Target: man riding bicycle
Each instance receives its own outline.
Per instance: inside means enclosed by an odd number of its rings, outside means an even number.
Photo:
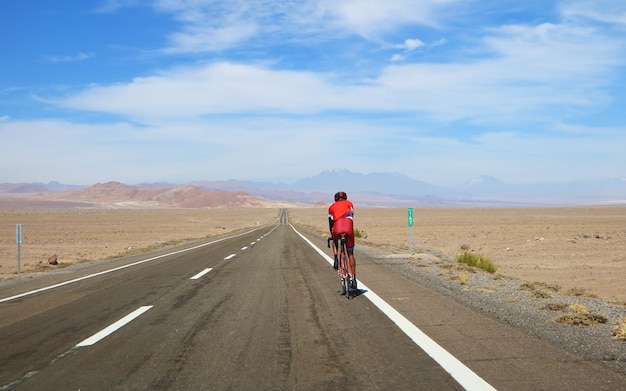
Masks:
[[[346,248],[348,255],[349,263],[354,275],[353,284],[352,289],[356,289],[356,262],[354,256],[354,237],[353,222],[354,206],[347,198],[347,194],[341,191],[336,193],[334,197],[335,201],[329,208],[328,213],[329,225],[331,236],[333,242],[334,262],[333,269],[338,270],[338,241],[342,235],[346,235]]]

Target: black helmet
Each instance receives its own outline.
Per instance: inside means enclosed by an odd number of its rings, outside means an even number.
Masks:
[[[337,192],[334,197],[335,201],[342,200],[347,200],[347,194],[344,192],[340,192],[342,191],[338,192]]]

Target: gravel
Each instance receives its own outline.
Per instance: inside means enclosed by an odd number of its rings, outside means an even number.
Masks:
[[[414,254],[393,254],[394,249],[360,246],[355,249],[357,254],[400,273],[417,282],[500,321],[515,326],[523,331],[620,372],[626,374],[626,340],[614,340],[612,329],[626,320],[626,306],[591,297],[562,292],[559,287],[533,282],[524,281],[478,270],[456,262],[450,256],[439,251],[423,248],[416,248]],[[577,325],[555,321],[559,316],[574,321],[605,321],[605,323],[592,323],[588,325]],[[584,307],[589,313],[576,314],[574,309]]]

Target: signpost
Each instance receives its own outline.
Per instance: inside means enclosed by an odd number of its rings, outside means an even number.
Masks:
[[[17,224],[16,227],[16,241],[18,248],[17,247],[18,261],[18,277],[21,273],[21,258],[20,260],[21,255],[20,250],[21,250],[22,236],[22,229],[21,224]]]
[[[413,208],[408,208],[408,223],[410,234],[410,247],[409,247],[411,256],[413,253],[413,235],[412,231],[413,221]]]

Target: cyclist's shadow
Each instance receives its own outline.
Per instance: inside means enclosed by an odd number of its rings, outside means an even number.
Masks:
[[[366,289],[362,289],[358,288],[355,290],[351,290],[350,295],[351,293],[351,298],[354,298],[359,296],[365,293],[367,293],[367,291]],[[341,290],[338,290],[337,293],[342,294],[340,295],[345,296],[345,293],[342,293]]]

